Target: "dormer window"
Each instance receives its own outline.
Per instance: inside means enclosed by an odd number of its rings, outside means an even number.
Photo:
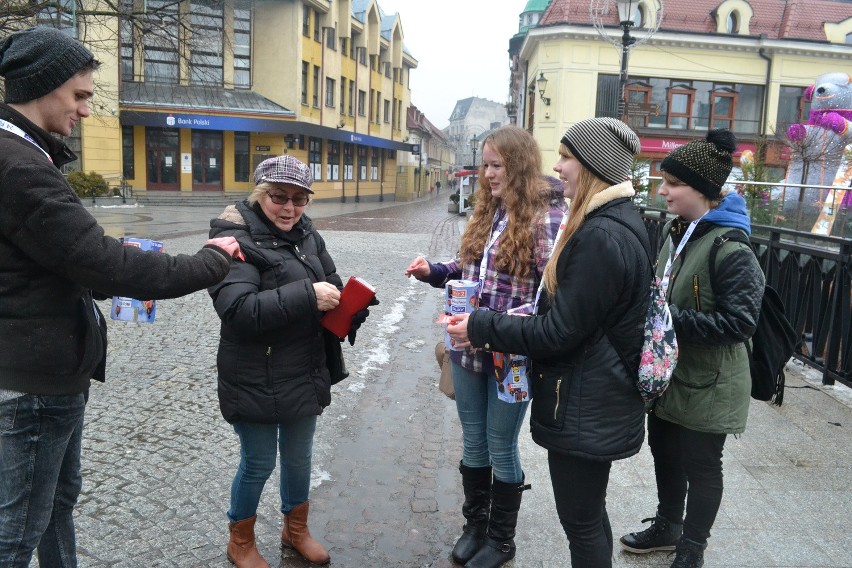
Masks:
[[[632,15],[631,20],[633,22],[634,28],[642,28],[646,27],[647,18],[646,15],[646,10],[644,4],[640,2],[636,7]]]
[[[749,3],[745,0],[723,0],[722,2],[713,13],[716,23],[716,32],[722,34],[750,35],[750,23],[755,14]]]
[[[739,32],[739,28],[740,26],[739,21],[739,17],[738,12],[733,11],[728,14],[726,25],[726,29],[727,33],[731,34],[735,34]]]

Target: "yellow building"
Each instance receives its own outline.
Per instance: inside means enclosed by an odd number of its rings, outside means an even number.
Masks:
[[[751,149],[765,139],[768,143],[767,165],[784,166],[783,141],[789,124],[808,121],[809,106],[802,95],[819,74],[830,72],[852,72],[852,3],[829,0],[811,0],[807,2],[720,0],[633,0],[631,36],[641,37],[662,8],[662,20],[658,31],[645,43],[629,48],[626,94],[628,120],[642,140],[642,156],[651,162],[651,173],[657,173],[660,160],[668,151],[695,137],[703,137],[709,128],[724,127],[731,129],[740,141],[740,150]],[[590,14],[590,1],[531,0],[522,16],[520,32],[510,43],[513,64],[511,104],[517,123],[530,129],[541,146],[545,165],[555,160],[560,138],[568,126],[588,117],[619,116],[621,48],[602,39]],[[614,0],[609,1],[610,10],[602,15],[599,26],[620,45],[622,32]],[[522,17],[535,14],[536,26]]]
[[[60,0],[59,8],[37,15],[39,23],[60,26],[89,46],[103,64],[96,76],[97,90],[93,116],[82,123],[81,132],[69,142],[81,156],[80,170],[98,172],[110,179],[122,178],[137,191],[205,192],[246,191],[253,187],[253,168],[265,158],[288,152],[308,164],[314,173],[316,200],[392,200],[396,198],[397,153],[413,150],[405,140],[405,114],[410,102],[409,75],[418,62],[404,49],[402,23],[398,15],[386,15],[375,0],[120,0],[118,12],[99,0]]]

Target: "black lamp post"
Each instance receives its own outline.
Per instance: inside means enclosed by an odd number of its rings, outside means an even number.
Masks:
[[[623,31],[621,42],[621,59],[619,85],[619,89],[620,97],[618,103],[618,118],[624,122],[628,121],[627,111],[628,109],[627,92],[629,48],[637,41],[630,34],[630,30],[636,23],[634,20],[634,13],[639,5],[641,0],[616,0],[620,25]]]
[[[478,172],[479,168],[476,161],[476,157],[478,146],[478,140],[476,135],[474,135],[471,140],[472,160],[472,164],[474,171]],[[471,196],[476,190],[477,176],[475,172],[472,177],[470,189]]]

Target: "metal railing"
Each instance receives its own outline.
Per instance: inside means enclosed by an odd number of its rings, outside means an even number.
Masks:
[[[783,301],[787,315],[802,340],[793,356],[797,359],[823,373],[822,384],[830,385],[838,381],[852,389],[852,239],[817,235],[780,227],[752,224],[751,245],[766,276],[767,283],[778,291]],[[655,251],[660,249],[664,241],[663,228],[671,217],[665,210],[643,206],[639,208]]]

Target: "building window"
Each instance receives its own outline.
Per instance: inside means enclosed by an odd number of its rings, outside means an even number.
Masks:
[[[725,87],[717,86],[717,90],[711,93],[712,100],[711,107],[711,120],[712,128],[725,128],[731,130],[735,129],[733,128],[737,99],[737,93],[728,86]]]
[[[344,165],[344,180],[353,180],[353,144],[349,143],[343,143]]]
[[[326,179],[330,181],[338,181],[340,178],[340,142],[329,140],[327,143],[327,154]]]
[[[375,100],[373,108],[375,109],[374,116],[374,122],[379,125],[380,121],[381,97],[382,96],[380,91],[376,91],[375,96]]]
[[[732,11],[727,15],[726,25],[726,29],[727,33],[731,34],[735,34],[739,32],[740,25],[738,12]]]
[[[132,17],[121,17],[119,21],[120,38],[121,76],[121,81],[131,81],[135,80],[134,69],[134,31]],[[132,14],[133,10],[133,0],[121,0],[119,7],[122,14]]]
[[[313,66],[313,89],[312,102],[314,108],[319,108],[320,86],[320,68],[317,66]]]
[[[301,100],[301,104],[306,105],[308,104],[308,97],[309,63],[302,61],[302,77]]]
[[[190,44],[190,73],[191,83],[197,85],[223,85],[223,27],[224,17],[223,4],[208,0],[193,0],[190,4],[191,39]]]
[[[340,105],[339,112],[342,117],[345,113],[345,107],[346,85],[346,78],[341,76],[340,83]]]
[[[240,88],[251,88],[251,0],[235,0],[234,13],[234,32],[233,49],[234,71],[234,86]]]
[[[144,68],[145,80],[155,83],[176,84],[179,80],[179,49],[181,42],[179,4],[170,0],[149,0],[147,5],[148,11],[145,20],[146,32],[143,36],[144,52]]]
[[[366,102],[366,92],[363,90],[358,90],[358,116],[365,116],[366,108],[365,110]]]
[[[315,181],[318,181],[322,179],[321,163],[322,159],[321,153],[322,149],[322,139],[313,137],[309,137],[308,161],[310,170]]]
[[[303,6],[303,20],[302,33],[304,37],[310,37],[310,33],[311,27],[310,28],[311,13],[312,11],[309,5],[305,4]]]
[[[335,107],[335,97],[336,93],[335,80],[326,76],[325,85],[325,103],[326,107]]]
[[[361,65],[365,65],[366,67],[366,48],[364,47],[360,47],[356,49],[358,50],[358,61]]]
[[[326,45],[329,49],[336,50],[336,28],[327,28],[326,33]]]
[[[390,102],[386,98],[383,102],[383,119],[386,124],[390,123]]]
[[[350,80],[348,84],[348,99],[347,110],[348,110],[347,114],[350,116],[354,116],[353,110],[354,106],[354,99],[355,85],[354,81]]]
[[[634,28],[638,29],[646,27],[646,10],[643,4],[640,2],[635,7],[631,18]]]
[[[236,182],[248,182],[250,174],[250,136],[248,132],[234,132],[234,178]]]
[[[634,129],[648,126],[650,117],[653,113],[651,110],[651,87],[647,83],[638,82],[627,85],[627,97],[628,105],[627,112],[629,125]]]
[[[359,180],[367,180],[367,147],[359,144],[357,148],[358,158],[359,176]]]
[[[799,123],[806,123],[810,114],[810,102],[806,101],[804,97],[805,87],[791,86],[781,86],[779,93],[778,111],[776,119],[776,132],[786,132],[787,128],[792,124]]]
[[[391,78],[392,74],[391,73],[391,66],[390,62],[385,62],[384,66],[385,68],[384,73],[386,78]]]
[[[52,2],[39,3],[45,6],[39,10],[36,20],[39,25],[50,27],[65,31],[70,37],[76,37],[76,0],[55,0]],[[4,7],[8,5],[4,1]],[[37,4],[32,2],[29,4]],[[10,13],[14,14],[14,10]]]
[[[376,64],[378,56],[372,53],[369,57],[369,61],[370,69],[373,71],[377,70],[376,69]]]
[[[345,57],[348,56],[349,52],[349,39],[344,37],[345,38],[340,38],[340,48],[341,56]]]
[[[126,179],[135,179],[134,127],[131,125],[124,125],[122,128],[122,176]]]
[[[686,85],[677,85],[670,88],[668,92],[668,117],[667,128],[680,129],[686,130],[692,128],[692,112],[694,93],[694,89]]]
[[[314,41],[321,43],[321,30],[319,14],[315,11],[313,11],[313,17]]]
[[[378,174],[379,158],[381,150],[379,148],[373,147],[371,150],[371,171],[370,180],[379,180]]]

